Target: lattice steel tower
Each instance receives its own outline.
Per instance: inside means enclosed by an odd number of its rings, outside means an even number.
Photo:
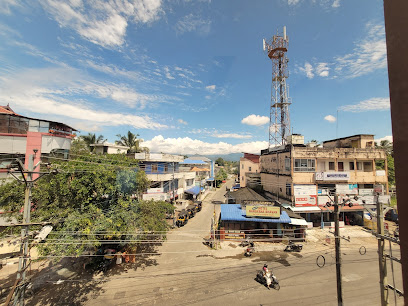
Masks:
[[[273,146],[287,145],[287,139],[290,134],[290,121],[289,106],[291,103],[288,92],[286,80],[289,76],[288,65],[288,58],[285,56],[288,49],[288,42],[289,40],[286,34],[286,27],[284,27],[282,36],[278,34],[273,36],[270,40],[263,40],[263,48],[266,52],[268,56],[272,61],[272,85],[271,94],[270,115],[269,138],[269,149]]]

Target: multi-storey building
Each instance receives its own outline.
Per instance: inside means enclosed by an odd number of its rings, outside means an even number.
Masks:
[[[143,195],[144,200],[154,199],[157,200],[172,200],[174,195],[176,199],[181,197],[185,191],[195,186],[195,172],[180,172],[179,163],[184,160],[183,156],[159,153],[144,153],[135,153],[133,157],[139,161],[140,169],[144,171],[151,182],[150,186]]]
[[[8,106],[0,106],[0,153],[3,160],[7,157],[12,158],[16,157],[21,158],[25,161],[25,166],[28,167],[28,159],[29,155],[34,154],[34,164],[38,163],[42,157],[46,157],[54,152],[64,154],[67,158],[71,146],[71,142],[75,129],[65,124],[58,122],[28,117],[17,114]],[[7,168],[0,166],[0,178],[7,178]]]
[[[355,204],[361,203],[374,204],[374,194],[378,192],[382,195],[388,195],[387,160],[385,151],[374,146],[374,135],[356,135],[323,142],[322,147],[304,145],[303,136],[299,135],[292,135],[287,146],[262,151],[260,162],[261,182],[264,190],[272,194],[282,202],[294,206],[294,212],[322,212],[319,208],[324,206],[328,202],[332,201],[330,195],[337,194],[341,196],[359,196]],[[364,210],[361,206],[356,205],[352,210]],[[379,164],[383,165],[383,169],[377,169]]]
[[[126,146],[123,146],[111,143],[103,142],[105,143],[99,143],[91,144],[90,146],[94,148],[93,152],[96,154],[126,154],[127,152],[130,148]]]
[[[259,162],[260,156],[255,154],[245,153],[244,152],[244,157],[240,157],[240,187],[245,187],[250,184],[252,189],[253,188],[260,183],[259,166]]]

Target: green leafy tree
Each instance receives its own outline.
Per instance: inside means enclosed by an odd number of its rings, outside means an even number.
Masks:
[[[86,144],[89,148],[91,152],[95,148],[90,145],[92,144],[97,144],[106,142],[106,140],[103,135],[96,136],[96,134],[92,133],[88,133],[88,135],[83,135],[79,137],[86,143]]]
[[[140,145],[142,141],[142,139],[138,139],[139,134],[134,134],[130,131],[128,131],[127,135],[123,135],[119,134],[115,135],[120,139],[115,142],[116,144],[129,147],[128,152],[129,153],[149,152],[149,149],[146,147],[141,147]]]
[[[387,140],[382,140],[379,144],[375,143],[376,148],[378,148],[383,149],[386,153],[387,158],[388,176],[388,182],[390,187],[395,185],[395,170],[393,154],[393,143]],[[380,161],[376,161],[376,168],[379,169],[385,169],[385,165],[383,160],[378,160]]]
[[[32,200],[33,204],[32,221],[37,222],[47,221],[53,223],[54,229],[46,241],[38,246],[41,255],[77,255],[87,250],[96,250],[104,243],[114,240],[137,240],[145,234],[139,231],[165,231],[169,228],[165,219],[166,213],[174,211],[174,207],[169,203],[161,201],[140,201],[134,198],[134,194],[140,195],[149,183],[144,171],[138,170],[134,161],[123,155],[116,155],[97,157],[89,154],[67,162],[58,160],[52,163],[52,168],[58,170],[57,174],[44,176],[36,182],[32,192]],[[19,211],[24,202],[24,185],[17,182],[13,182],[0,186],[0,208],[9,211],[13,211],[15,216],[21,220],[21,215]],[[137,247],[137,243],[133,242],[126,246]]]
[[[223,158],[220,157],[216,159],[215,163],[219,165],[220,166],[224,166],[225,164],[225,162]]]

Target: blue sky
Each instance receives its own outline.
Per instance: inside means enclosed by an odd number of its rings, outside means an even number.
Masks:
[[[269,39],[286,25],[289,41],[288,54],[290,75],[287,82],[292,103],[290,110],[293,132],[303,134],[306,140],[316,139],[320,141],[361,133],[375,134],[376,139],[391,139],[391,128],[383,10],[382,1],[303,0],[248,1],[128,0],[115,1],[49,0],[32,1],[2,0],[0,6],[0,105],[9,104],[19,114],[63,122],[77,128],[83,134],[90,132],[103,135],[111,142],[115,142],[117,134],[125,134],[128,130],[139,134],[151,151],[184,154],[224,154],[242,152],[258,153],[268,146],[269,107],[271,90],[272,64],[262,49],[262,38]]]

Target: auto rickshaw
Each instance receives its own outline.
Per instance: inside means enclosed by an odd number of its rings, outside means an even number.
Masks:
[[[194,205],[188,205],[186,208],[187,211],[189,215],[189,219],[190,218],[194,217],[197,210],[196,211],[196,206]]]
[[[183,225],[187,224],[189,216],[188,212],[184,210],[182,210],[179,214],[176,222],[176,226],[180,227],[181,226],[185,226]]]
[[[202,207],[202,201],[196,201],[195,203],[194,201],[195,208],[196,206],[196,210],[197,212],[201,211]]]

